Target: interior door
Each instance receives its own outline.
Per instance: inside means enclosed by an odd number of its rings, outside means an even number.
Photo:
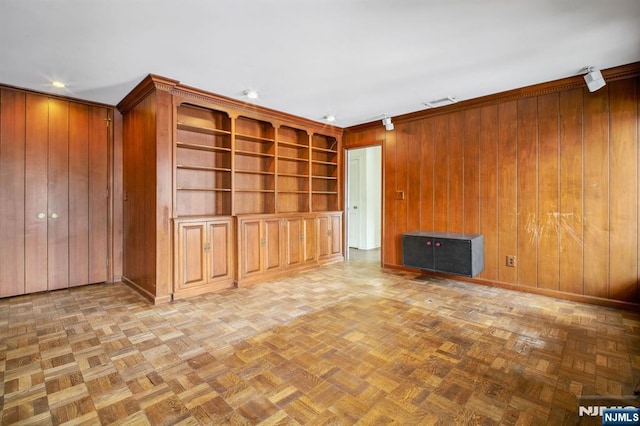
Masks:
[[[348,181],[349,197],[348,206],[349,221],[348,230],[348,235],[349,247],[358,248],[361,246],[360,241],[360,160],[357,158],[353,158],[349,160]]]

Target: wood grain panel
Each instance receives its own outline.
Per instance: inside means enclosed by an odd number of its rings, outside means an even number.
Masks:
[[[69,286],[75,286],[89,283],[89,255],[90,251],[89,218],[90,193],[89,188],[90,161],[89,152],[89,106],[71,103],[69,107]],[[104,206],[102,211],[106,212]]]
[[[610,297],[618,300],[637,301],[638,270],[638,138],[636,121],[638,116],[637,107],[638,103],[635,78],[609,83],[610,103],[610,243],[610,257],[612,266],[610,270]]]
[[[538,287],[555,290],[559,290],[559,227],[560,223],[559,190],[559,97],[557,93],[538,97],[538,216],[538,250],[537,273]]]
[[[448,116],[439,116],[434,119],[434,136],[433,140],[434,148],[434,231],[441,232],[446,232],[448,228],[448,211],[449,205],[448,201],[449,187],[449,159],[448,154],[449,150],[448,145]]]
[[[499,271],[498,260],[500,235],[498,225],[499,213],[503,213],[498,208],[498,174],[510,163],[503,163],[499,168],[498,157],[498,144],[500,140],[498,130],[498,106],[491,106],[478,109],[479,131],[479,172],[480,190],[479,194],[480,204],[479,233],[484,234],[485,264],[484,271],[481,276],[491,280],[499,280]]]
[[[585,90],[584,99],[584,198],[584,215],[583,219],[584,229],[584,294],[591,296],[608,297],[609,279],[609,133],[608,96],[609,86],[591,94]]]
[[[408,151],[407,162],[407,192],[406,190],[407,223],[406,227],[407,231],[420,230],[421,214],[420,216],[421,196],[421,158],[418,154],[421,146],[420,135],[421,127],[419,122],[411,122],[401,126],[403,135],[406,139],[407,153]]]
[[[462,233],[464,230],[464,193],[465,189],[464,184],[465,153],[464,146],[464,110],[448,115],[449,121],[448,132],[449,150],[448,154],[449,164],[449,173],[448,179],[449,183],[448,200],[448,222],[447,231],[451,232]]]
[[[208,223],[208,238],[211,247],[209,261],[210,266],[209,275],[210,280],[222,278],[232,277],[231,246],[232,248],[232,227],[230,221],[217,221]]]
[[[317,254],[317,234],[316,217],[306,217],[303,219],[304,233],[304,262],[312,262],[316,260]]]
[[[583,225],[582,221],[583,213],[583,136],[582,132],[583,120],[583,88],[559,93],[560,137],[560,204],[559,227],[560,251],[560,267],[559,290],[582,295],[584,291],[583,284]]]
[[[397,139],[396,151],[398,167],[396,171],[397,179],[397,190],[404,194],[404,199],[396,199],[396,225],[397,238],[394,242],[396,250],[396,261],[402,262],[402,251],[399,243],[401,234],[408,231],[408,217],[410,210],[408,206],[409,181],[410,141],[409,143],[410,136],[407,130],[407,125],[399,125],[392,131]]]
[[[420,229],[430,231],[434,229],[434,163],[435,159],[434,152],[434,119],[421,120],[420,139],[420,157],[421,155],[420,168],[421,202],[420,209]]]
[[[182,290],[191,286],[203,285],[207,280],[207,276],[205,252],[204,246],[206,241],[207,224],[204,222],[196,222],[194,223],[179,223],[177,231],[178,242],[177,251],[178,249],[177,258],[179,259],[177,263],[178,273],[178,289]]]
[[[242,277],[261,272],[263,268],[262,266],[263,262],[261,252],[261,240],[262,236],[261,227],[261,221],[258,219],[254,220],[240,220],[240,232],[241,244],[239,248],[239,260],[241,263],[241,273]]]
[[[107,281],[108,213],[108,134],[107,109],[98,107],[90,107],[89,118],[89,136],[88,140],[89,150],[89,236],[89,272],[88,283],[95,283]]]
[[[48,225],[48,290],[65,288],[69,287],[69,151],[69,102],[53,99],[49,99],[49,108],[48,193],[48,212],[49,216]]]
[[[480,109],[475,109],[464,112],[464,184],[463,199],[464,211],[464,222],[463,233],[477,234],[480,233],[480,206],[481,202],[480,193],[480,146],[479,142],[480,132]],[[495,185],[495,178],[492,183]],[[494,164],[494,174],[495,172],[495,162]]]
[[[397,189],[397,181],[396,170],[398,166],[397,161],[395,132],[385,132],[385,142],[383,148],[384,170],[384,193],[383,248],[382,252],[383,264],[394,265],[398,265],[402,263],[401,257],[398,257],[398,250],[400,238],[396,228],[396,208],[397,202],[395,198]],[[323,253],[319,250],[318,255]],[[323,235],[320,231],[318,235]]]
[[[517,283],[519,263],[518,240],[520,236],[519,225],[523,218],[519,216],[518,207],[518,150],[519,146],[518,133],[518,105],[515,101],[499,105],[497,114],[498,118],[498,177],[497,201],[498,211],[497,227],[498,231],[498,245],[499,249],[497,257],[499,281],[512,284]],[[506,256],[516,255],[516,267],[509,267],[506,263]],[[492,116],[488,114],[488,118],[493,122]],[[483,114],[483,127],[485,118]],[[483,113],[486,109],[492,107],[485,107]]]
[[[518,255],[517,262],[518,268],[517,283],[521,285],[537,286],[537,250],[539,238],[538,232],[539,222],[537,207],[537,153],[537,98],[530,98],[518,101],[517,152],[517,170],[518,230]]]
[[[264,254],[265,258],[264,261],[265,271],[270,271],[280,269],[282,262],[281,256],[282,250],[282,233],[281,220],[278,218],[264,219],[264,235],[263,237],[266,245],[264,248]]]
[[[25,155],[27,160],[25,164],[25,292],[29,293],[47,290],[47,270],[48,266],[47,253],[47,243],[48,211],[47,204],[48,160],[49,106],[47,97],[33,94],[26,94],[26,142]]]
[[[287,218],[285,221],[285,226],[286,230],[285,239],[287,246],[286,255],[287,253],[286,266],[293,266],[300,265],[303,261],[302,257],[303,255],[303,244],[302,237],[303,233],[302,226],[302,218]]]
[[[16,91],[2,89],[0,93],[0,206],[0,243],[0,297],[4,297],[24,294],[25,290],[25,159],[25,114],[26,102],[24,93]]]

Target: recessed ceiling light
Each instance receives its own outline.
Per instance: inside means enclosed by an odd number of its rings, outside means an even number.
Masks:
[[[328,122],[334,122],[336,119],[337,118],[333,115],[325,115],[323,118]]]
[[[57,81],[52,81],[52,85],[57,88],[64,88],[66,87],[65,83],[55,80]]]
[[[258,93],[256,90],[250,89],[246,89],[248,90],[244,90],[243,93],[247,98],[252,99],[257,99],[258,97]]]

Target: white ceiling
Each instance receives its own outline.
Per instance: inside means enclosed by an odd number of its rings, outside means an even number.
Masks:
[[[0,0],[0,83],[115,105],[149,72],[178,80],[183,84],[241,100],[243,89],[254,88],[261,94],[257,104],[318,121],[328,114],[337,115],[336,125],[343,127],[424,109],[423,102],[450,96],[463,100],[578,74],[585,65],[607,68],[640,61],[640,0],[162,0]],[[67,89],[54,89],[49,81],[57,79],[67,82]]]

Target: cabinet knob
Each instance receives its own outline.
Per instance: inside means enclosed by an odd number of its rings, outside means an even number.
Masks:
[[[426,244],[426,246],[431,246],[432,244],[432,242],[431,241],[427,241]]]
[[[440,247],[441,245],[441,243],[440,242],[436,242],[435,245],[436,247]]]
[[[40,212],[37,216],[37,218],[42,219],[43,219],[47,216],[45,214],[41,212],[41,214]]]
[[[53,219],[57,219],[58,218],[58,214],[56,213],[52,213],[50,217]]]

